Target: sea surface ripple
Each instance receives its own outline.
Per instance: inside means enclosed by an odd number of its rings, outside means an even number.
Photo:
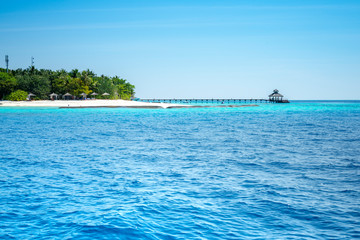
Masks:
[[[0,108],[0,239],[360,239],[360,102],[296,102],[288,104],[263,104],[258,107],[245,108],[165,109],[100,109]]]

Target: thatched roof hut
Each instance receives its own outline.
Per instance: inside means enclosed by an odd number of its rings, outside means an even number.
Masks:
[[[69,93],[67,93],[63,95],[63,98],[66,100],[72,99],[73,96]]]
[[[276,89],[272,91],[274,92],[268,96],[271,98],[272,97],[276,97],[280,98],[285,97],[283,95],[278,92],[280,91]]]
[[[29,100],[30,102],[31,98],[32,97],[37,96],[35,94],[29,93],[27,96],[27,100]]]
[[[108,96],[110,96],[110,94],[105,92],[106,93],[104,93],[101,95],[105,97],[105,99],[108,99]]]
[[[53,93],[49,95],[51,100],[57,100],[58,98],[58,94],[54,93]]]
[[[284,99],[281,98],[285,97],[281,94],[280,94],[278,89],[274,89],[276,90],[273,90],[273,93],[269,95],[269,101],[274,102],[280,102]]]

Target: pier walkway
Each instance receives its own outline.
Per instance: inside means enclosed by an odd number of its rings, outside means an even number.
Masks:
[[[196,103],[205,104],[214,104],[241,103],[271,103],[276,102],[266,99],[133,99],[136,101],[146,102],[161,103],[172,103],[187,104],[185,103],[194,104],[198,104]]]

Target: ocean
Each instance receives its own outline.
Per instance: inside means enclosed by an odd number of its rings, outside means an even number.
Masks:
[[[108,109],[0,108],[0,239],[360,239],[360,101],[296,101],[289,104],[261,104],[257,107],[241,108],[150,109]]]

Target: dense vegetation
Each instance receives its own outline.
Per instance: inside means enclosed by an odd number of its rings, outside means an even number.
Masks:
[[[55,71],[43,69],[39,70],[33,67],[30,67],[26,69],[9,70],[7,74],[5,69],[0,68],[0,99],[7,99],[9,100],[22,99],[25,91],[26,94],[30,93],[35,94],[35,99],[49,99],[49,94],[54,93],[61,95],[68,93],[72,94],[75,98],[79,98],[81,93],[84,93],[88,95],[95,92],[98,94],[95,98],[126,99],[130,99],[134,94],[135,86],[130,84],[127,80],[117,77],[119,76],[109,77],[103,75],[99,76],[89,70],[80,72],[79,70],[75,69],[68,72],[64,70]],[[111,94],[108,96],[102,96],[103,93]]]

